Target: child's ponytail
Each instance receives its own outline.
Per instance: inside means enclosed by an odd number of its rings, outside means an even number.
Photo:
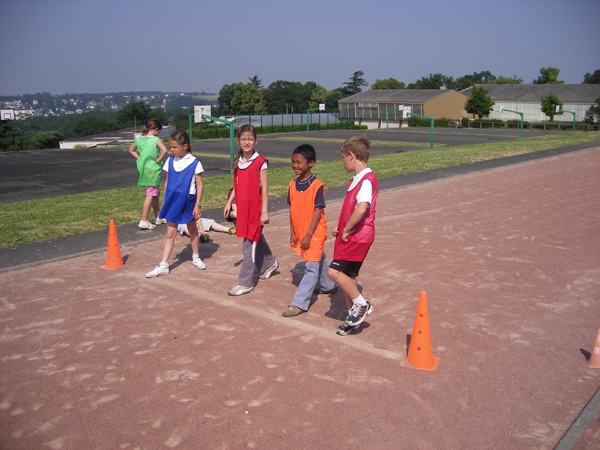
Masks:
[[[156,119],[149,119],[145,126],[143,127],[142,132],[144,134],[148,134],[148,132],[152,129],[157,129],[162,130],[162,124]]]

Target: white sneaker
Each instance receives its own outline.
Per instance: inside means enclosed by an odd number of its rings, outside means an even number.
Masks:
[[[270,278],[275,271],[280,267],[279,263],[276,261],[273,265],[266,269],[264,273],[262,274],[260,278],[265,279],[266,279]]]
[[[192,261],[193,265],[197,268],[201,270],[203,270],[207,268],[206,264],[202,262],[202,261],[199,257],[197,258],[193,258]]]
[[[156,226],[156,225],[151,223],[148,221],[140,221],[138,225],[138,228],[142,230],[151,230],[157,227]]]
[[[240,285],[236,285],[236,286],[229,291],[228,290],[228,295],[233,296],[238,296],[249,293],[253,292],[254,288],[255,287],[247,287]]]
[[[165,219],[161,219],[157,217],[154,220],[154,225],[165,224],[167,224],[167,220]]]
[[[147,278],[152,278],[160,276],[168,275],[170,273],[168,265],[160,264],[159,264],[151,271],[145,274],[146,279]]]

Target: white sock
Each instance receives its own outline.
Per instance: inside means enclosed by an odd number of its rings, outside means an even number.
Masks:
[[[200,259],[199,254],[193,254],[192,257],[193,260]]]
[[[159,265],[164,266],[168,266],[168,262],[161,261]]]
[[[361,306],[366,306],[367,304],[366,300],[365,300],[361,294],[357,297],[358,298],[352,299],[353,304],[358,304]]]

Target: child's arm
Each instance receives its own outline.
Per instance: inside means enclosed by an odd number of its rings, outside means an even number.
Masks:
[[[300,245],[303,250],[309,249],[312,236],[318,224],[322,214],[323,208],[317,207],[313,216],[313,218],[307,231],[305,235],[302,239]]]
[[[196,185],[196,203],[193,210],[194,218],[198,221],[201,217],[201,206],[200,206],[202,198],[203,192],[203,183],[202,174],[200,173],[195,175]]]
[[[157,145],[160,150],[160,155],[156,158],[156,162],[159,163],[166,157],[168,152],[166,147],[163,142],[159,139],[157,142]]]
[[[269,223],[268,212],[268,181],[267,170],[261,170],[260,173],[261,190],[262,196],[262,208],[261,212],[260,221],[262,225]]]
[[[135,157],[137,160],[140,156],[139,153],[137,151],[137,147],[135,141],[134,141],[128,149],[131,155]]]
[[[233,189],[227,200],[226,204],[224,208],[224,218],[227,219],[229,214],[232,209],[234,209],[232,204],[234,199],[235,199],[235,189]]]
[[[297,245],[297,241],[295,236],[295,232],[294,232],[292,216],[290,210],[290,245],[295,247]]]
[[[370,204],[371,203],[365,202],[360,202],[357,206],[353,213],[351,215],[347,222],[342,231],[342,241],[347,241],[347,237],[354,232],[354,228],[356,224],[360,221],[366,212]]]

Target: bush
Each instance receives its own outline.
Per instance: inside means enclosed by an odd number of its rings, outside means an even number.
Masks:
[[[464,128],[468,128],[469,126],[470,121],[467,117],[463,117],[461,120],[461,127]]]
[[[416,117],[411,117],[408,119],[408,123],[409,127],[430,127],[430,122],[429,120]]]

